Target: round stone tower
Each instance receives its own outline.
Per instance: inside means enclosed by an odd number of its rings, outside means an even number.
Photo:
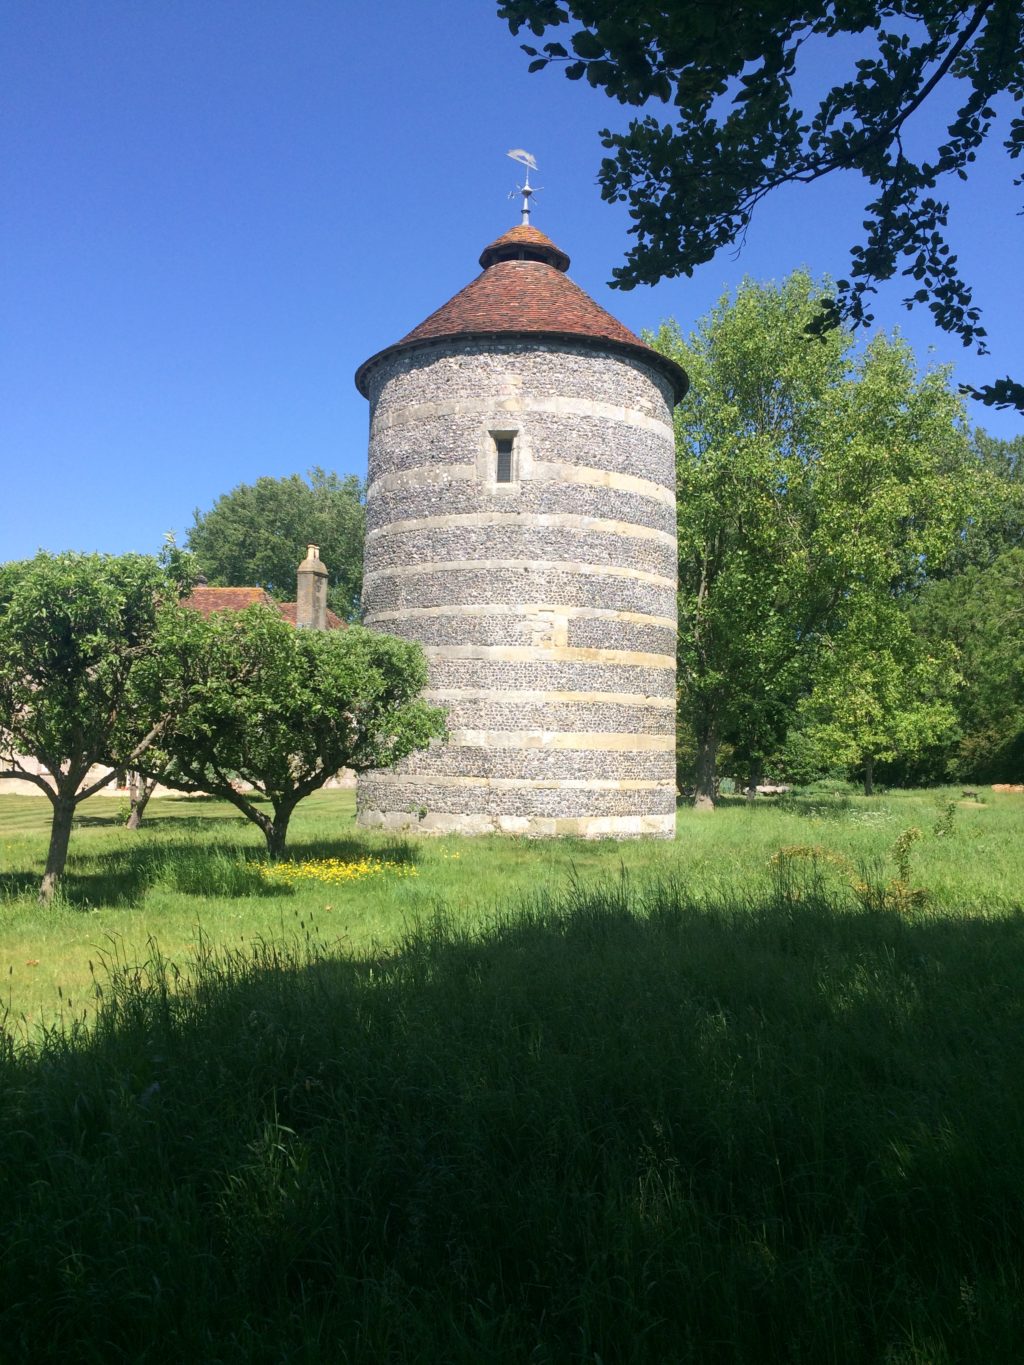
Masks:
[[[519,225],[483,250],[480,276],[400,341],[371,357],[358,370],[355,383],[371,404],[363,606],[367,626],[421,642],[430,662],[427,699],[448,709],[449,740],[358,780],[359,823],[367,827],[549,835],[673,837],[675,814],[675,666],[677,577],[673,408],[688,386],[683,370],[645,345],[568,279],[568,257],[535,227]]]

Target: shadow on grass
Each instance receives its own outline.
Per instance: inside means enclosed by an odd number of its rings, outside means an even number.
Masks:
[[[205,838],[201,840],[171,840],[74,853],[61,883],[60,896],[68,907],[86,909],[101,906],[120,908],[137,905],[150,889],[157,886],[198,898],[286,897],[294,894],[294,887],[265,876],[262,869],[268,861],[265,846]],[[369,849],[364,839],[297,839],[287,848],[286,861],[299,862],[311,859],[359,861],[369,856],[409,865],[417,863],[418,851],[415,845],[400,838]],[[11,898],[37,894],[42,872],[13,871],[0,875],[0,896]]]
[[[370,846],[366,838],[325,838],[312,839],[297,838],[289,843],[286,858],[291,861],[302,861],[308,859],[338,859],[344,861],[357,861],[367,857],[375,857],[403,864],[416,864],[419,860],[419,850],[416,844],[400,837]]]
[[[986,1362],[1016,1359],[1024,1327],[1024,1152],[1018,1138],[1024,1122],[1024,915],[991,920],[843,913],[827,903],[698,904],[672,886],[633,891],[625,881],[601,894],[576,889],[559,903],[534,902],[473,938],[441,915],[392,954],[358,961],[330,956],[308,938],[224,957],[202,952],[185,979],[159,961],[114,964],[95,1031],[50,1036],[35,1051],[0,1055],[0,1121],[6,1134],[0,1189],[9,1231],[0,1321],[9,1358],[415,1361],[561,1362]]]
[[[716,809],[744,810],[753,813],[777,812],[781,809],[794,810],[793,798],[786,795],[759,796],[756,800],[749,800],[741,794],[721,793],[715,800]],[[850,803],[844,798],[818,798],[818,805],[827,801],[845,809]],[[677,802],[677,810],[691,810],[693,806],[692,798],[680,798]],[[801,803],[804,798],[795,798],[797,803]]]
[[[202,795],[173,797],[168,796],[155,799],[146,807],[143,828],[148,831],[169,828],[199,830],[207,828],[213,823],[249,823],[235,807],[219,798]],[[75,815],[74,826],[115,829],[124,827],[127,808],[127,798],[119,802],[107,797],[110,809],[100,814],[95,805],[90,804],[87,812]],[[256,805],[266,805],[262,798],[256,798]]]
[[[722,809],[743,810],[754,818],[783,813],[818,819],[832,819],[841,820],[848,817],[852,811],[870,817],[874,811],[881,813],[884,809],[884,798],[878,798],[878,805],[874,807],[861,801],[855,801],[845,794],[834,795],[789,793],[776,795],[760,796],[755,800],[749,800],[741,794],[721,794],[715,804]],[[681,809],[688,809],[693,803],[685,801],[679,803]]]
[[[41,881],[41,872],[30,872],[14,871],[0,874],[0,899],[12,899],[30,895],[38,895]]]

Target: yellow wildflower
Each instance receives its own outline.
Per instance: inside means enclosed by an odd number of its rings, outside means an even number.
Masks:
[[[365,856],[354,861],[337,858],[310,859],[302,862],[291,862],[259,865],[260,874],[268,880],[287,885],[293,885],[302,881],[313,881],[330,884],[341,884],[358,881],[369,877],[389,874],[398,877],[412,877],[418,875],[415,866],[386,859]]]

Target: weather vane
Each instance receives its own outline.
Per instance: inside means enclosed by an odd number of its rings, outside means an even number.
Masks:
[[[517,193],[523,196],[521,226],[529,226],[530,214],[530,196],[544,187],[531,187],[529,180],[529,172],[537,170],[537,162],[533,155],[522,149],[511,149],[506,153],[509,157],[526,168],[524,183],[509,194],[509,199],[514,198]]]

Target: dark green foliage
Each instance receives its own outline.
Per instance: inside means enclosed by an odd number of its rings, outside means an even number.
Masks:
[[[871,323],[870,298],[879,282],[900,274],[910,279],[905,305],[927,304],[939,326],[985,352],[985,332],[971,291],[944,239],[949,206],[934,191],[944,176],[963,179],[992,127],[999,97],[1024,98],[1024,12],[1015,0],[984,0],[967,6],[946,0],[773,0],[722,7],[697,0],[667,5],[650,0],[628,5],[602,0],[499,0],[498,12],[516,34],[524,28],[541,38],[549,28],[578,25],[563,42],[525,47],[533,71],[559,61],[570,79],[583,78],[621,103],[641,107],[654,100],[673,107],[673,123],[649,116],[633,120],[624,134],[602,131],[603,145],[613,154],[602,161],[599,178],[604,199],[628,204],[636,242],[612,282],[623,289],[691,272],[745,232],[761,199],[780,185],[814,182],[836,171],[859,170],[868,186],[863,240],[851,248],[850,278],[818,315],[816,331],[845,319],[855,324]],[[861,55],[805,115],[794,92],[800,48],[811,39],[835,39],[828,56],[835,64],[849,48],[854,37]],[[902,133],[915,111],[941,85],[959,103],[937,145],[914,153]],[[1006,378],[973,393],[981,402],[1024,409],[1024,387]],[[1003,145],[1011,161],[1024,152],[1024,119],[1016,117],[1005,130]]]
[[[954,699],[959,723],[955,743],[925,750],[916,759],[887,765],[882,779],[902,785],[950,779],[973,782],[1016,782],[1024,779],[1024,545],[1024,438],[1003,442],[978,429],[971,441],[980,477],[973,513],[965,526],[956,552],[945,570],[938,565],[919,594],[907,600],[909,622],[930,653],[954,646],[963,683]]]
[[[965,529],[961,550],[951,566],[954,572],[969,566],[988,567],[1004,552],[1024,546],[1024,435],[1007,442],[990,436],[979,428],[972,434],[972,447],[982,479],[983,494],[978,500],[974,516]]]
[[[315,468],[308,472],[308,482],[297,474],[282,478],[261,477],[252,485],[242,484],[220,498],[206,514],[196,509],[188,541],[199,569],[214,586],[262,586],[280,600],[295,600],[296,571],[309,543],[317,543],[329,574],[328,604],[342,619],[351,620],[358,616],[362,577],[364,526],[363,489],[360,480]]]
[[[1024,782],[1024,547],[1001,554],[990,565],[970,567],[955,577],[929,584],[910,609],[911,623],[925,641],[954,643],[959,652],[959,668],[965,682],[957,698],[960,732],[959,743],[948,761],[953,777],[980,782]]]
[[[1020,976],[1024,966],[1024,919],[840,911],[820,893],[795,902],[792,885],[756,903],[698,904],[670,886],[635,894],[625,885],[532,906],[473,937],[440,918],[392,954],[359,961],[332,958],[311,944],[218,957],[202,950],[183,976],[166,962],[114,963],[94,1033],[54,1030],[34,1049],[0,1049],[4,1253],[0,1263],[0,1337],[5,1361],[429,1362],[667,1363],[898,1362],[905,1365],[982,1365],[1015,1359],[1024,1328],[1024,1260]]]

